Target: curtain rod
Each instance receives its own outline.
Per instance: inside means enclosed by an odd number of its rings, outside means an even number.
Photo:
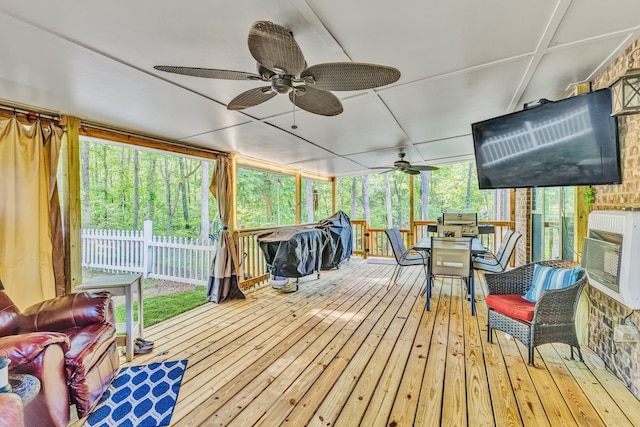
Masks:
[[[204,153],[228,157],[229,153],[212,149],[204,148],[178,142],[136,133],[129,131],[117,129],[96,123],[80,119],[81,121],[81,127],[88,127],[108,132],[117,133],[121,135],[135,137],[191,150]],[[33,109],[26,107],[15,106],[8,104],[0,104],[0,110],[3,110],[28,116],[35,116],[48,119],[54,121],[62,121],[62,115],[54,112],[45,112],[41,110]]]
[[[0,105],[0,109],[11,112],[15,114],[23,114],[27,116],[34,116],[34,115],[39,117],[46,118],[53,121],[60,121],[61,117],[59,114],[31,109],[27,109],[22,107],[17,107],[9,105]]]

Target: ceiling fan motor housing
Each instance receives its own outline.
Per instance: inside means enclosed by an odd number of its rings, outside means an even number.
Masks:
[[[279,76],[277,77],[272,77],[271,82],[271,89],[275,92],[281,94],[285,94],[290,92],[293,88],[292,81],[290,76]]]

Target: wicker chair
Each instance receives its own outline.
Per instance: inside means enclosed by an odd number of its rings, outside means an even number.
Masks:
[[[571,348],[571,358],[574,359],[574,347],[576,348],[581,362],[583,359],[575,328],[575,316],[577,304],[582,290],[587,280],[586,271],[582,271],[574,284],[562,289],[544,291],[535,304],[529,302],[521,298],[531,286],[534,268],[535,264],[557,268],[576,268],[578,264],[571,261],[557,260],[547,260],[525,265],[503,273],[484,275],[489,293],[486,300],[488,311],[488,342],[492,344],[492,334],[494,329],[500,330],[519,340],[529,348],[528,364],[534,367],[534,348],[542,344],[559,342],[568,344]],[[521,309],[525,311],[533,309],[533,318],[529,321],[517,318],[499,311],[505,307],[517,311]]]

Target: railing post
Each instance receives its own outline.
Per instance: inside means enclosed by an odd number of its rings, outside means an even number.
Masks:
[[[364,222],[363,231],[363,249],[364,253],[363,258],[366,259],[368,258],[370,250],[370,236],[369,225],[367,221]]]
[[[143,223],[143,278],[147,279],[151,270],[151,244],[153,233],[153,224],[151,220],[145,220]]]

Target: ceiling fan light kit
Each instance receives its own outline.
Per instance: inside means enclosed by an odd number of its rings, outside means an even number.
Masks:
[[[289,94],[290,101],[296,106],[311,113],[327,116],[334,116],[343,112],[342,102],[330,91],[343,91],[366,90],[394,83],[400,78],[400,71],[395,68],[383,65],[352,62],[333,62],[318,64],[308,67],[301,50],[291,33],[286,28],[268,21],[255,21],[249,32],[248,41],[249,52],[257,62],[258,74],[239,71],[177,66],[155,66],[155,70],[198,77],[231,80],[246,80],[268,82],[269,86],[251,89],[240,94],[230,101],[226,108],[230,110],[240,110],[261,104],[279,94]]]

